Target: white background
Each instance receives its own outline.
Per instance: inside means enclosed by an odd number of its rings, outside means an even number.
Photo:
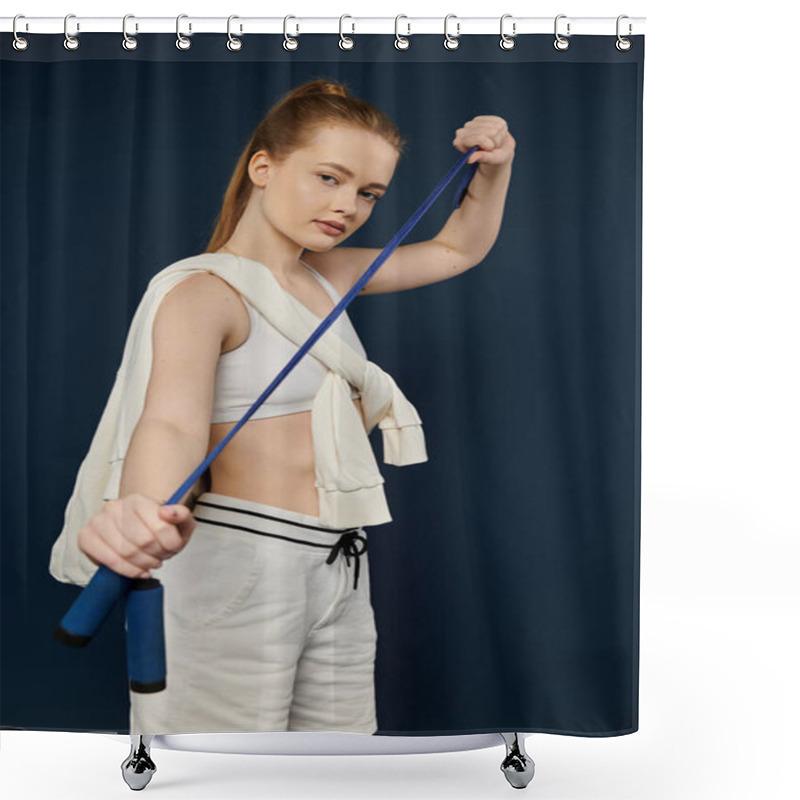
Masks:
[[[800,16],[796,4],[761,3],[750,8],[731,3],[579,2],[494,7],[471,0],[444,4],[430,0],[395,4],[349,0],[346,5],[297,0],[288,4],[139,2],[135,7],[111,0],[67,4],[39,0],[2,11],[4,16],[176,16],[181,12],[197,16],[396,16],[539,16],[646,17],[644,150],[641,615],[640,731],[624,737],[592,738],[534,734],[526,742],[538,768],[526,794],[545,800],[677,800],[799,797],[798,778],[792,767],[798,752],[798,577],[798,341],[798,206],[797,45]],[[504,747],[476,751],[402,756],[230,756],[153,750],[159,770],[145,792],[162,798],[349,798],[500,798],[513,793],[499,769]],[[5,798],[103,798],[130,796],[119,772],[128,747],[102,735],[4,731],[0,736],[0,795]],[[527,610],[509,609],[509,622]]]

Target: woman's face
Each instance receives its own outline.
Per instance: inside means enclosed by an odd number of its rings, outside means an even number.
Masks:
[[[262,188],[259,205],[264,218],[279,232],[303,248],[313,251],[325,251],[341,243],[364,224],[389,185],[399,156],[396,149],[378,134],[349,126],[329,124],[319,128],[308,146],[294,151],[283,164],[271,161],[265,151],[254,155],[251,161],[251,176]],[[338,232],[320,223],[324,221],[337,223],[344,228]]]

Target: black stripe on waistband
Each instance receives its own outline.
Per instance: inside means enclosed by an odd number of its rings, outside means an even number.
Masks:
[[[298,539],[274,533],[270,533],[240,525],[199,517],[195,515],[195,520],[208,524],[245,531],[269,537],[282,539],[291,542],[313,546],[326,549],[330,549],[334,543],[329,544],[317,543],[302,539]]]
[[[197,500],[195,506],[202,506],[254,516],[260,518],[278,521],[288,525],[334,534],[342,534],[354,530],[358,530],[358,528],[339,529],[332,529],[286,519],[282,517],[263,513],[250,510],[233,507],[201,500]],[[261,531],[255,531],[254,532],[261,533]]]

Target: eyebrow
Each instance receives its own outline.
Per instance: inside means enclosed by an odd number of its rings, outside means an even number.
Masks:
[[[339,170],[340,171],[350,178],[354,178],[354,173],[343,165],[331,162],[320,162],[317,166],[329,166]],[[389,189],[386,185],[376,182],[371,182],[365,186],[378,188],[384,190]]]

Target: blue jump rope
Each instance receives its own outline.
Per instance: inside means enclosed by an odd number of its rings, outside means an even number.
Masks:
[[[127,664],[129,675],[130,690],[140,693],[153,693],[166,689],[166,659],[163,620],[163,587],[157,578],[130,579],[101,564],[53,633],[56,639],[72,647],[85,647],[107,618],[118,599],[125,598]],[[365,272],[322,322],[236,425],[173,494],[164,505],[176,504],[193,485],[228,442],[349,304],[421,218],[478,147],[474,146],[460,157],[421,206],[395,235]],[[478,166],[476,161],[464,175],[455,193],[453,208],[459,207]]]

